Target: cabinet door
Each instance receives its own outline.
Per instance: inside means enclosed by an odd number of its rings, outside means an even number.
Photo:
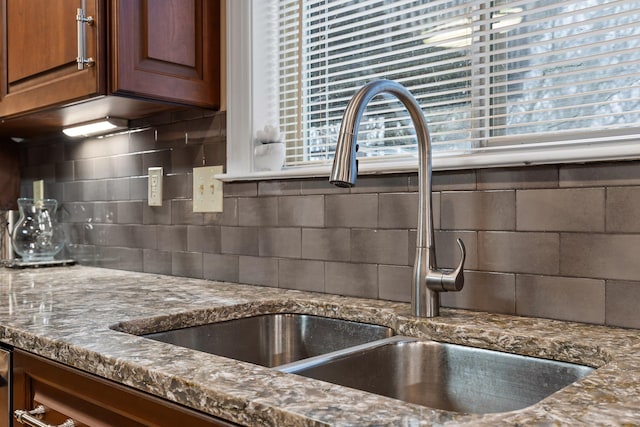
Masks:
[[[111,13],[113,37],[111,91],[116,94],[131,95],[208,108],[219,108],[220,99],[220,0],[117,0]]]
[[[45,424],[58,425],[71,418],[77,427],[107,427],[111,426],[126,427],[175,426],[206,427],[231,427],[235,425],[138,391],[17,349],[15,349],[13,360],[13,410],[24,409],[31,410],[42,404],[46,409],[45,414],[39,416]],[[25,427],[14,420],[13,427]]]
[[[3,0],[0,4],[0,31],[3,38],[0,77],[0,116],[6,117],[15,114],[85,98],[100,91],[100,65],[78,71],[76,59],[78,52],[78,32],[76,20],[77,10],[81,5],[82,0]],[[93,17],[97,22],[93,25],[85,27],[87,56],[97,59],[99,55],[99,33],[100,13],[97,0],[87,0],[85,15]]]

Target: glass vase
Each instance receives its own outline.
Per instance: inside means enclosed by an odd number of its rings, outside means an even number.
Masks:
[[[56,219],[57,203],[56,199],[43,199],[36,202],[29,198],[18,198],[19,218],[13,231],[12,238],[14,251],[26,262],[50,261],[60,252],[64,245],[64,233],[61,226]]]

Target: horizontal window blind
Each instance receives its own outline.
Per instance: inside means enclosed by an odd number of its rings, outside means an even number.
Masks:
[[[640,134],[640,0],[521,0],[517,1],[437,0],[278,0],[279,116],[280,128],[287,145],[286,166],[293,167],[327,163],[332,159],[343,111],[352,95],[367,82],[382,78],[394,80],[406,86],[414,95],[422,107],[429,126],[435,154],[495,150],[522,144],[571,144],[584,142],[592,134],[613,131],[627,135]],[[371,102],[361,123],[358,140],[362,160],[412,158],[417,151],[413,128],[407,113],[395,99],[381,96]]]

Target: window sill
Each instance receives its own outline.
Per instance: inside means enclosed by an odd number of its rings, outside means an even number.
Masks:
[[[601,161],[630,160],[640,158],[640,141],[634,139],[622,141],[595,142],[591,144],[578,144],[573,146],[541,147],[526,147],[518,146],[503,150],[499,148],[493,150],[475,151],[471,153],[444,154],[434,154],[432,161],[432,167],[434,171],[528,166],[548,164],[565,164]],[[284,169],[280,171],[246,172],[238,171],[218,175],[215,177],[226,182],[323,177],[329,178],[331,170],[331,165],[325,165],[312,167]],[[418,163],[416,159],[407,161],[372,162],[368,163],[360,162],[358,173],[364,175],[402,173],[415,173],[418,169]]]

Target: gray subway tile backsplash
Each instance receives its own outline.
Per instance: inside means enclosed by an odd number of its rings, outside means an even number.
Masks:
[[[384,193],[379,195],[379,227],[397,229],[397,228],[408,229],[417,228],[418,216],[418,196],[417,192],[406,193]],[[434,205],[434,223],[437,228],[438,222],[435,218],[439,218],[439,207]]]
[[[55,176],[55,182],[61,182],[71,181],[74,179],[75,169],[75,161],[62,161],[54,164]]]
[[[86,205],[92,204],[93,208],[93,217],[89,220],[87,222],[111,224],[118,223],[118,207],[116,202],[99,202],[95,203],[83,203]],[[125,219],[122,223],[127,223]]]
[[[193,202],[189,199],[178,199],[166,202],[171,204],[171,224],[203,225],[204,221],[204,218],[202,213],[193,212]]]
[[[407,175],[402,174],[402,175],[367,175],[359,177],[355,186],[350,189],[350,193],[370,193],[393,192],[401,192],[408,191],[409,187],[409,179]]]
[[[358,264],[339,262],[327,262],[325,265],[325,288],[327,292],[334,294],[370,298],[378,298],[377,264]]]
[[[630,187],[620,187],[608,188],[606,194],[606,231],[616,233],[636,233],[640,232],[640,187],[636,186]]]
[[[146,176],[139,177],[129,177],[130,193],[130,200],[146,200],[148,193],[148,180]]]
[[[432,179],[432,186],[434,191],[469,190],[475,190],[477,187],[477,179],[475,171],[461,170],[457,170],[455,171],[445,171],[433,174]],[[412,190],[417,190],[418,186],[418,179],[417,175],[411,175],[410,184]]]
[[[142,209],[143,219],[143,224],[161,224],[168,225],[172,223],[172,204],[163,202],[163,206],[148,206],[147,203],[143,203]]]
[[[210,253],[221,253],[221,230],[220,226],[203,226],[187,225],[187,249],[189,252]]]
[[[628,162],[613,162],[591,163],[576,165],[564,165],[559,167],[559,187],[588,187],[619,186],[640,185],[640,169],[636,161],[630,161]]]
[[[191,112],[164,114],[136,122],[145,129],[109,137],[74,141],[52,137],[21,144],[22,196],[32,196],[32,180],[45,179],[45,195],[61,201],[60,216],[69,242],[65,253],[84,264],[114,268],[392,300],[409,302],[417,223],[418,181],[416,173],[360,176],[354,188],[337,188],[328,183],[328,177],[235,182],[224,183],[224,211],[220,213],[192,213],[193,167],[226,164],[226,113]],[[466,283],[462,292],[442,294],[443,306],[510,314],[519,314],[640,328],[636,307],[640,297],[640,214],[640,161],[633,161],[433,172],[432,179],[437,266],[451,269],[460,258],[455,239],[460,236],[467,246]],[[147,206],[147,168],[164,167],[163,207]]]
[[[407,230],[387,230],[353,229],[351,232],[351,261],[359,263],[387,264],[394,265],[405,265],[409,263],[408,236],[409,234]]]
[[[634,281],[640,279],[640,264],[637,259],[640,252],[640,235],[634,234],[601,234],[579,233],[562,233],[561,237],[560,270],[561,275],[567,276],[627,280]]]
[[[151,151],[142,153],[142,170],[143,174],[147,172],[149,167],[163,167],[163,173],[166,174],[172,173],[171,164],[171,150],[167,149],[163,149],[165,150]]]
[[[129,178],[118,178],[114,179],[108,179],[104,180],[106,183],[106,192],[107,196],[106,199],[114,201],[123,200],[130,200],[130,185]]]
[[[316,227],[323,227],[325,223],[324,200],[324,196],[320,195],[311,195],[307,196],[286,196],[278,197],[278,219],[277,221],[279,226]]]
[[[85,180],[96,179],[95,172],[96,159],[85,159],[83,160],[78,160],[74,162],[74,180]],[[109,163],[107,158],[103,162]],[[105,173],[106,177],[109,175]]]
[[[157,225],[157,247],[159,250],[170,251],[186,251],[188,247],[187,240],[188,242],[188,236],[187,232],[188,228],[186,225]]]
[[[605,299],[606,303],[605,307],[606,317],[605,321],[606,325],[635,328],[640,328],[640,316],[638,316],[638,308],[640,305],[640,282],[611,280],[606,282]]]
[[[233,227],[223,226],[221,229],[221,253],[225,254],[242,255],[250,255],[257,256],[259,253],[259,228],[255,227]]]
[[[240,181],[236,182],[228,183],[224,185],[224,193],[225,197],[254,197],[258,195],[258,182],[246,182]]]
[[[243,197],[238,199],[238,221],[240,226],[275,226],[278,222],[278,197],[251,197],[245,198]]]
[[[114,203],[116,208],[117,222],[121,224],[142,224],[143,214],[143,201],[120,201]]]
[[[308,229],[302,229],[301,257],[305,259],[328,260],[335,261],[350,260],[351,244],[351,230],[346,228],[324,229],[317,229],[312,228]]]
[[[301,194],[304,195],[327,194],[347,194],[351,192],[349,188],[336,187],[330,183],[328,177],[325,179],[310,179],[302,180],[301,185]]]
[[[171,266],[173,275],[186,277],[199,278],[203,278],[203,253],[189,252],[183,252],[177,251],[172,253]]]
[[[520,189],[547,188],[557,188],[559,184],[559,177],[558,166],[535,166],[524,168],[495,168],[481,169],[477,171],[477,190]]]
[[[330,227],[376,228],[378,225],[378,195],[375,193],[368,194],[330,195],[325,195],[325,226]]]
[[[515,230],[516,214],[515,191],[460,191],[452,192],[446,191],[442,192],[440,197],[441,227],[445,229],[470,230]]]
[[[474,270],[478,268],[478,258],[479,254],[478,243],[478,233],[470,231],[436,231],[435,236],[437,265],[441,268],[453,268],[457,266],[460,259],[460,250],[456,241],[458,238],[461,239],[466,250],[466,254],[465,269]],[[410,262],[413,266],[413,257],[415,253],[413,250],[410,255]],[[410,237],[409,243],[415,247],[415,240]]]
[[[262,227],[259,231],[259,256],[291,258],[300,258],[301,252],[302,233],[300,228],[268,227]]]
[[[237,282],[239,281],[239,256],[234,255],[216,254],[211,254],[205,253],[203,256],[203,277],[206,279],[222,281]]]
[[[204,151],[202,145],[184,145],[186,146],[175,147],[170,151],[171,165],[170,173],[176,174],[183,173],[188,173],[193,169],[194,165],[204,165]]]
[[[153,249],[145,249],[143,252],[143,271],[149,273],[163,274],[170,275],[172,274],[171,252],[167,251],[161,251]]]
[[[129,225],[129,230],[131,233],[124,245],[137,248],[150,249],[155,249],[158,247],[157,236],[157,226],[151,225]]]
[[[142,271],[143,267],[143,250],[139,249],[118,247],[97,247],[95,253],[95,260],[94,265],[99,267],[110,268],[132,271]]]
[[[278,273],[279,287],[287,289],[292,289],[316,292],[325,292],[325,263],[321,261],[305,260],[299,259],[281,258],[278,265],[279,267]]]
[[[411,285],[413,269],[411,266],[378,265],[378,283],[379,297],[382,299],[405,302],[411,302]]]
[[[258,183],[258,196],[272,196],[295,195],[301,195],[301,181],[293,179],[291,180],[271,180],[263,181]]]
[[[603,232],[605,227],[605,188],[578,188],[576,189],[558,189],[526,190],[516,191],[517,209],[517,231],[565,231],[588,232]]]
[[[163,200],[182,199],[191,199],[193,192],[193,179],[191,173],[185,174],[171,174],[167,175],[165,171],[165,175],[163,179]],[[146,201],[146,191],[143,197]]]
[[[236,226],[238,225],[238,202],[236,198],[223,198],[223,212],[213,213],[203,213],[203,223],[206,225],[213,225]]]
[[[87,223],[94,222],[94,203],[76,202],[72,202],[70,203],[64,203],[60,212],[62,212],[62,221],[70,223]]]
[[[571,321],[579,321],[602,324],[605,320],[605,284],[603,280],[568,277],[551,277],[531,275],[518,275],[516,279],[516,313],[519,315],[552,318]]]
[[[454,307],[474,310],[508,314],[516,314],[516,274],[493,273],[474,271],[467,271],[465,274],[465,285],[461,292],[448,292],[441,294],[441,304],[446,307]]]
[[[522,273],[536,273],[548,275],[558,275],[560,268],[560,239],[557,233],[527,233],[486,231],[478,233],[478,268],[483,271],[488,271]]]
[[[278,286],[278,258],[266,257],[240,256],[239,259],[239,282],[243,283],[267,286],[276,287]]]

